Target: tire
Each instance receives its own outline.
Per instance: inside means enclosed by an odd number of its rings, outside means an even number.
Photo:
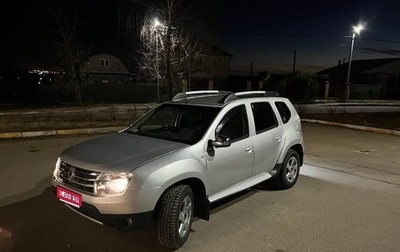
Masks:
[[[157,218],[157,233],[159,242],[162,246],[174,249],[180,248],[187,240],[189,236],[193,219],[194,205],[194,195],[189,185],[177,185],[166,190],[162,197],[159,208]]]
[[[275,184],[278,189],[288,189],[294,186],[296,183],[299,176],[300,168],[300,159],[299,155],[295,150],[291,149],[287,152],[280,171],[276,178]]]

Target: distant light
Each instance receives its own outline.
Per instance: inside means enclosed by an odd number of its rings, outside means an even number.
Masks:
[[[32,69],[27,72],[30,74],[46,75],[53,74],[57,74],[55,75],[61,74],[57,71],[46,70],[38,69]]]
[[[353,32],[357,34],[358,35],[359,35],[361,31],[365,29],[365,26],[361,23],[356,26],[353,26]]]

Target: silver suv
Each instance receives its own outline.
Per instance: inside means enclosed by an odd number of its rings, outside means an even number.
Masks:
[[[295,109],[288,99],[270,95],[263,91],[254,91],[235,93],[224,91],[194,91],[177,94],[172,101],[164,103],[154,108],[125,129],[118,133],[97,137],[69,148],[62,152],[56,163],[52,181],[58,199],[65,202],[67,206],[92,220],[120,230],[136,230],[145,228],[152,218],[156,221],[159,242],[164,246],[171,248],[180,248],[188,239],[194,215],[208,221],[210,217],[210,204],[271,178],[277,187],[284,189],[292,187],[298,179],[300,167],[303,163],[303,139],[300,119]]]

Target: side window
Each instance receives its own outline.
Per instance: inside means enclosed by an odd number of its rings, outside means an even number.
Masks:
[[[248,123],[246,109],[244,105],[236,107],[229,111],[223,118],[218,126],[216,130],[216,135],[222,135],[230,138],[232,142],[245,138],[249,136]]]
[[[261,102],[257,103],[252,103],[252,110],[254,118],[256,128],[256,132],[257,134],[272,128],[274,128],[278,126],[277,120],[274,112],[271,106],[268,102]]]
[[[275,102],[275,104],[278,110],[284,124],[288,122],[289,121],[291,117],[291,113],[290,110],[286,104],[287,103],[281,102]]]

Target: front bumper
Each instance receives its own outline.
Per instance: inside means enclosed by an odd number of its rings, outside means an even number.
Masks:
[[[94,206],[90,204],[83,202],[80,208],[70,205],[66,204],[69,208],[73,210],[87,218],[99,223],[121,231],[131,231],[142,230],[146,228],[150,221],[152,216],[153,211],[131,214],[103,214]],[[56,188],[52,187],[54,194],[56,194]]]
[[[104,225],[109,226],[118,230],[126,231],[137,230],[142,230],[146,228],[151,219],[153,211],[159,198],[162,193],[162,187],[154,187],[135,191],[135,190],[128,191],[122,195],[107,197],[98,197],[90,195],[84,192],[70,187],[61,183],[54,179],[52,179],[52,189],[56,195],[56,187],[60,186],[69,190],[73,191],[82,195],[82,207],[77,207],[67,204],[68,207],[87,218]]]

